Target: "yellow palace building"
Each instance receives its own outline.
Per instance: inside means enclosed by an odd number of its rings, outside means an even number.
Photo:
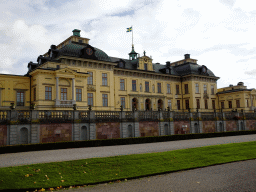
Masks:
[[[212,112],[221,108],[228,111],[233,110],[254,110],[256,105],[256,93],[255,89],[249,89],[241,83],[236,86],[232,86],[217,90],[217,80],[220,78],[215,76],[213,72],[204,65],[197,64],[197,60],[190,58],[190,54],[185,54],[184,59],[174,62],[166,62],[165,64],[153,63],[153,59],[147,56],[145,50],[143,56],[139,56],[135,51],[133,45],[128,59],[118,58],[109,56],[103,51],[89,44],[89,39],[80,37],[80,30],[74,29],[73,35],[57,45],[52,45],[47,53],[38,57],[36,63],[32,62],[28,63],[28,72],[25,76],[0,74],[0,109],[3,110],[9,109],[11,105],[15,106],[17,110],[30,109],[31,106],[37,110],[73,110],[74,103],[78,110],[88,110],[89,106],[94,110],[104,110],[111,111],[120,110],[121,105],[125,111],[138,110],[164,110],[168,109],[178,111],[196,111],[197,107],[202,112]]]

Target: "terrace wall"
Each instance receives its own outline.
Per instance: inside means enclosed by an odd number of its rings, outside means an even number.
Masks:
[[[0,146],[5,145],[9,145],[33,143],[40,143],[66,141],[73,141],[99,139],[125,138],[130,137],[156,136],[177,134],[204,133],[227,131],[256,130],[256,113],[247,113],[243,114],[235,113],[182,113],[163,111],[146,111],[124,112],[117,111],[113,112],[103,111],[57,111],[11,111],[4,111],[5,117],[0,118]]]

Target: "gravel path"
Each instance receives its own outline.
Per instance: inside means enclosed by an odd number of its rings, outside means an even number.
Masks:
[[[208,167],[185,171],[176,172],[168,174],[161,175],[144,178],[125,181],[120,183],[106,184],[101,184],[93,186],[76,189],[60,190],[61,191],[76,192],[80,192],[84,191],[89,192],[256,192],[256,160],[250,160],[246,161],[236,162],[220,165],[217,165]]]
[[[256,141],[256,134],[251,135],[233,136],[225,137],[221,137],[201,139],[174,141],[154,143],[114,146],[97,147],[85,148],[63,149],[59,150],[39,151],[29,152],[16,153],[4,154],[0,154],[0,167],[5,167],[32,164],[52,162],[65,161],[83,159],[99,157],[104,157],[122,155],[135,154],[146,153],[159,152],[190,148],[221,144],[234,143],[244,142],[251,141]]]

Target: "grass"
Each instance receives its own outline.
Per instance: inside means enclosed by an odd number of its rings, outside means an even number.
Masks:
[[[182,170],[219,164],[256,158],[256,141],[252,142],[238,143],[211,146],[179,150],[157,153],[152,153],[131,155],[102,158],[96,158],[80,160],[29,165],[13,167],[0,168],[0,189],[11,189],[46,188],[63,186],[86,185],[94,183],[105,182],[116,180],[121,180],[131,178],[157,174],[162,173]]]

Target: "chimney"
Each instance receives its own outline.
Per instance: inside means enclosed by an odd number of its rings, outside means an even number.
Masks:
[[[73,36],[77,36],[80,37],[80,31],[82,30],[75,29],[71,32],[73,32]]]
[[[185,55],[185,59],[190,59],[190,54],[185,54],[184,57]]]
[[[50,49],[54,50],[57,49],[56,45],[51,45]]]
[[[167,61],[166,63],[166,67],[168,67],[169,69],[170,65],[170,61]]]

